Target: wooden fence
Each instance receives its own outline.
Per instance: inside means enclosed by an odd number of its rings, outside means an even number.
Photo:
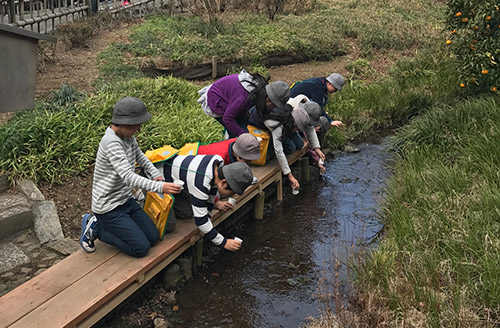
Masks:
[[[165,9],[171,13],[180,12],[184,10],[182,1],[176,0],[0,0],[0,23],[31,30],[40,33],[52,33],[59,24],[69,23],[75,20],[89,17],[100,11],[107,11],[113,15],[125,11],[130,13],[135,16],[143,17],[146,12],[161,9]]]

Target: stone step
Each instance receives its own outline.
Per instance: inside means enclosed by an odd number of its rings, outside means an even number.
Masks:
[[[23,230],[31,228],[33,225],[33,215],[31,205],[24,195],[13,193],[0,193],[0,240],[11,236]]]

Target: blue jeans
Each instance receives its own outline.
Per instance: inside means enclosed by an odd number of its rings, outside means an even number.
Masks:
[[[304,146],[304,142],[302,138],[297,132],[295,132],[291,134],[290,138],[286,139],[282,141],[283,149],[284,153],[287,154],[291,154],[300,149]]]
[[[144,211],[132,197],[127,202],[104,214],[95,214],[97,220],[95,228],[95,234],[98,239],[104,242],[115,246],[125,253],[135,257],[142,257],[146,255],[151,246],[155,245],[159,239],[159,233],[156,227],[152,221]]]
[[[240,116],[236,118],[236,122],[241,128],[247,132],[248,132],[247,125],[247,123],[248,117],[246,112],[245,114],[241,115]],[[227,132],[229,136],[229,139],[238,137],[237,136],[237,135],[232,133],[223,122],[223,118],[221,117],[215,117],[216,120],[222,125],[223,125]]]

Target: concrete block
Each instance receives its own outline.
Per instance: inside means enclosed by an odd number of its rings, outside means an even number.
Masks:
[[[63,238],[65,239],[60,239],[53,241],[47,242],[46,247],[55,252],[61,255],[66,256],[70,255],[70,254],[74,253],[80,249],[79,243],[69,238]]]
[[[42,193],[32,181],[27,179],[25,179],[16,182],[16,189],[28,197],[29,200],[34,201],[44,201],[45,199],[44,195]]]
[[[173,263],[168,266],[167,267],[164,271],[162,279],[164,288],[168,290],[175,289],[182,280],[182,275],[180,271],[180,268],[178,264]]]
[[[8,176],[4,174],[0,174],[0,193],[2,193],[10,189],[10,184],[8,178]]]
[[[193,262],[192,258],[188,257],[180,257],[174,262],[179,265],[180,271],[185,280],[191,280],[193,274],[192,271],[192,262]]]
[[[31,206],[27,199],[23,196],[19,194],[12,194],[4,193],[0,195],[0,240],[11,236],[23,230],[31,228],[33,224],[33,216]]]
[[[53,201],[41,201],[43,202],[38,202],[33,205],[33,221],[34,229],[35,233],[41,244],[52,241],[64,238],[62,227],[60,223],[55,204]]]
[[[14,244],[10,242],[5,243],[0,243],[0,273],[5,272],[14,268],[18,266],[23,265],[30,262],[29,257],[24,253]]]

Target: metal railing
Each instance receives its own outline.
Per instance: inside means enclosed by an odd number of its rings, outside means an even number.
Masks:
[[[178,0],[0,0],[0,23],[18,27],[41,33],[50,33],[54,31],[57,25],[69,23],[77,19],[89,17],[100,11],[107,11],[114,15],[120,12],[129,11],[136,16],[143,17],[146,12],[160,8],[168,10],[170,13],[182,11],[182,2]]]

